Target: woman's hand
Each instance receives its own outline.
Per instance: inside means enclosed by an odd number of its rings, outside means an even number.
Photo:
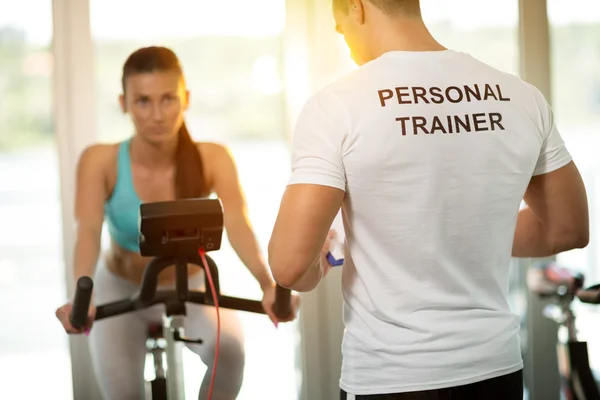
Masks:
[[[300,304],[300,298],[297,293],[291,292],[291,311],[289,315],[285,318],[278,318],[274,312],[274,308],[276,297],[276,285],[274,282],[271,286],[267,287],[263,292],[263,297],[262,302],[263,308],[266,313],[277,328],[279,322],[288,322],[294,320],[296,317],[298,308]]]
[[[64,305],[56,310],[56,316],[63,326],[66,332],[72,334],[80,334],[84,333],[89,334],[89,330],[90,331],[96,316],[96,308],[92,301],[89,308],[87,321],[85,326],[80,329],[73,327],[70,321],[70,318],[72,310],[72,303],[68,303]]]

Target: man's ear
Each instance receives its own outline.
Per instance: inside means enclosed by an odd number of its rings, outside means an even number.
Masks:
[[[120,107],[123,113],[126,113],[127,111],[124,95],[122,94],[120,95],[119,96],[119,101]]]
[[[349,15],[360,25],[364,24],[365,20],[365,17],[364,0],[349,0]]]

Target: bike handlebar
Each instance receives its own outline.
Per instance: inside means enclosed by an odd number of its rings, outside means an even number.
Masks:
[[[95,320],[100,320],[138,310],[147,308],[153,305],[167,303],[177,298],[177,292],[174,290],[162,290],[156,292],[155,297],[150,301],[146,303],[140,301],[139,296],[135,296],[129,299],[114,302],[102,305],[97,307],[96,316]],[[219,296],[219,307],[228,308],[249,312],[265,314],[261,301],[257,301],[226,296]],[[199,291],[188,291],[186,302],[197,304],[209,305],[213,305],[212,302],[206,302],[207,293]]]
[[[95,321],[149,307],[157,304],[183,303],[188,302],[197,304],[214,305],[211,288],[206,278],[207,292],[188,290],[187,264],[192,264],[204,269],[202,258],[198,255],[197,257],[187,257],[183,260],[172,257],[156,257],[145,268],[140,290],[130,298],[97,306]],[[84,276],[77,281],[72,311],[70,318],[71,324],[77,329],[81,329],[86,323],[93,287],[92,278]],[[261,301],[258,301],[220,295],[218,271],[216,264],[209,256],[205,256],[215,288],[217,299],[220,307],[249,312],[265,314]],[[291,291],[278,285],[276,289],[276,298],[273,310],[276,316],[283,319],[288,317],[291,312]],[[176,266],[176,290],[157,290],[158,282],[158,275],[161,271],[170,266]]]
[[[93,289],[93,280],[85,276],[80,278],[77,282],[72,308],[71,325],[78,330],[84,327],[86,323]]]
[[[275,315],[281,318],[284,318],[290,315],[291,311],[291,290],[284,288],[277,284],[275,294],[275,298],[274,311]]]
[[[600,304],[600,283],[589,288],[578,291],[576,295],[579,299],[581,301],[585,303],[592,304]]]
[[[541,297],[554,297],[568,294],[570,299],[576,297],[582,302],[590,304],[600,304],[600,283],[584,289],[585,275],[579,271],[551,263],[548,264],[542,264],[529,270],[527,282],[529,289]]]

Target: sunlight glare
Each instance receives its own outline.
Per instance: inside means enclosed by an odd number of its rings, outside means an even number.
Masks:
[[[285,0],[221,0],[217,1],[205,0],[170,0],[167,8],[165,0],[91,0],[91,24],[95,40],[116,40],[139,39],[148,40],[170,38],[180,38],[204,36],[233,36],[254,37],[275,36],[281,34],[285,26]],[[109,25],[102,22],[109,20],[113,22]]]
[[[283,86],[278,76],[279,74],[279,68],[278,61],[272,55],[265,55],[256,60],[253,66],[253,83],[256,90],[266,95],[274,95],[279,93],[283,90]]]

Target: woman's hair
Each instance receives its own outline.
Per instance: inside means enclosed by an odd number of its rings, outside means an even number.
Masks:
[[[201,156],[187,129],[184,121],[178,132],[178,145],[176,153],[176,174],[175,179],[176,195],[177,199],[190,198],[196,198],[205,196],[207,191],[203,177],[203,169]],[[126,81],[129,76],[142,73],[151,73],[157,71],[172,71],[180,74],[181,80],[185,82],[182,68],[178,59],[174,52],[164,47],[146,47],[138,50],[130,55],[123,66],[122,85],[124,95],[126,90]]]

